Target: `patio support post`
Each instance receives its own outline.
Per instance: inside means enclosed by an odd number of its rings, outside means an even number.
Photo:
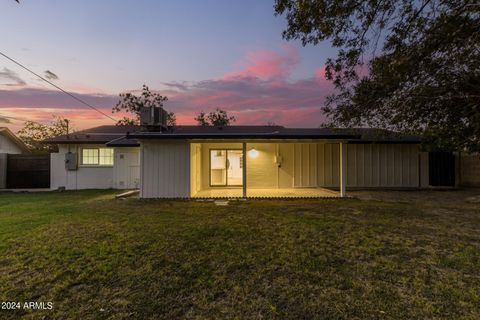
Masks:
[[[247,196],[247,151],[246,142],[243,142],[242,147],[243,151],[242,155],[243,159],[243,167],[242,174],[243,182],[242,186],[243,190],[243,198],[246,198]]]
[[[340,142],[339,154],[340,166],[340,193],[340,197],[345,197],[346,195],[346,144],[342,142]]]

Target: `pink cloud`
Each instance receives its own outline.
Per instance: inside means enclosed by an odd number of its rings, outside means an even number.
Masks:
[[[307,127],[318,127],[325,119],[321,111],[326,95],[330,94],[332,89],[330,83],[315,77],[296,81],[287,81],[283,79],[271,80],[245,76],[233,78],[223,78],[215,80],[208,80],[188,85],[184,90],[170,93],[169,100],[166,107],[177,113],[177,119],[186,124],[194,123],[193,117],[201,110],[206,111],[213,110],[216,106],[226,110],[237,117],[237,124],[265,124],[272,121],[281,125]]]
[[[237,77],[257,77],[266,79],[273,78],[283,78],[289,75],[293,69],[300,61],[298,51],[295,47],[287,46],[286,45],[284,54],[280,54],[276,52],[267,50],[254,51],[247,53],[246,59],[239,63],[239,70],[228,73],[224,75],[223,79],[229,79]]]
[[[325,66],[324,66],[317,68],[314,72],[315,79],[316,78],[320,80],[325,80],[326,74],[326,70]]]
[[[195,124],[194,117],[201,111],[209,111],[219,108],[225,109],[237,118],[236,124],[265,124],[269,122],[292,127],[316,127],[326,120],[321,110],[326,96],[333,91],[331,83],[324,78],[326,68],[320,67],[313,70],[310,77],[298,80],[290,80],[289,75],[299,63],[298,51],[292,47],[287,47],[280,53],[269,51],[256,51],[248,53],[245,59],[240,62],[237,69],[217,78],[194,82],[171,82],[163,83],[165,89],[157,91],[169,97],[169,101],[164,105],[167,110],[175,112],[178,124]],[[52,114],[71,118],[75,128],[80,129],[112,123],[113,122],[62,93],[54,90],[30,88],[24,88],[16,90],[3,90],[0,86],[0,115],[9,115],[42,122],[52,121]],[[76,94],[84,100],[110,115],[112,108],[119,99],[118,95],[98,94],[88,88],[78,85]],[[18,121],[9,125],[15,130],[19,129],[23,123]],[[113,114],[117,118],[121,118],[124,114]],[[138,89],[133,91],[139,93]]]

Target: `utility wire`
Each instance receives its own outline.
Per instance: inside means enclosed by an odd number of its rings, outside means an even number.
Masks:
[[[105,113],[81,99],[74,95],[68,92],[55,84],[41,76],[15,60],[1,52],[0,51],[0,55],[11,61],[22,68],[33,74],[42,80],[48,83],[57,89],[66,94],[77,101],[83,104],[96,111],[115,122],[117,122],[117,120],[109,115]]]

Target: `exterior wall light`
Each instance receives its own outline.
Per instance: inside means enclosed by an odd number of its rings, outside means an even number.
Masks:
[[[253,158],[256,158],[258,155],[258,151],[256,149],[252,148],[252,149],[248,151],[248,155]]]

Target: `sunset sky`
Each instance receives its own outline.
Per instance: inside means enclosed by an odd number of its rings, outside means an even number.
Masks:
[[[193,117],[200,111],[210,111],[217,107],[227,110],[237,118],[236,124],[265,124],[269,122],[292,127],[317,127],[324,119],[320,110],[325,98],[332,90],[331,84],[324,79],[324,65],[326,58],[334,56],[336,52],[327,44],[304,47],[298,41],[283,41],[281,34],[286,25],[284,17],[275,17],[272,0],[165,1],[115,0],[92,1],[24,0],[19,4],[12,0],[0,2],[0,25],[2,32],[0,51],[24,64],[36,72],[48,77],[55,83],[108,113],[118,100],[118,93],[137,90],[144,84],[169,97],[165,108],[176,113],[178,124],[194,124]],[[26,119],[47,123],[56,115],[71,119],[75,128],[80,129],[113,122],[41,81],[4,58],[0,56],[0,117],[17,118],[1,124],[17,131]]]

